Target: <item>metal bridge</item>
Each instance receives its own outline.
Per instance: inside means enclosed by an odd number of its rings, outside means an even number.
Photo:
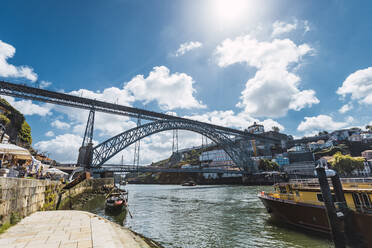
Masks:
[[[102,166],[105,162],[130,145],[150,135],[164,131],[171,130],[187,130],[199,133],[209,138],[221,147],[241,170],[250,171],[252,163],[251,155],[243,144],[249,142],[238,142],[238,140],[258,140],[268,145],[281,145],[281,140],[254,134],[235,129],[189,119],[165,114],[111,103],[81,97],[37,88],[23,85],[0,81],[0,94],[14,97],[27,99],[82,109],[90,110],[82,145],[79,151],[78,165],[90,168],[97,168]],[[94,147],[92,143],[94,126],[95,111],[141,119],[149,122],[126,131],[111,138]]]
[[[109,172],[113,172],[134,173],[139,172],[143,173],[148,172],[155,173],[159,172],[170,173],[210,173],[225,174],[223,173],[234,174],[242,175],[245,174],[250,174],[250,172],[248,171],[236,170],[229,170],[213,168],[166,168],[146,166],[141,166],[139,167],[131,165],[121,165],[111,164],[109,165],[104,165],[100,167],[94,168],[93,169],[94,173]]]

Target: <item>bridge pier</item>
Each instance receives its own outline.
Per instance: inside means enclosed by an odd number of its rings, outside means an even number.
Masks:
[[[85,131],[83,140],[82,145],[79,150],[78,160],[77,162],[77,166],[84,167],[88,170],[89,170],[92,164],[93,152],[93,142],[92,144],[93,138],[94,123],[95,115],[95,110],[93,106],[89,113],[88,119]]]
[[[94,144],[90,143],[89,144],[85,146],[81,146],[79,150],[78,160],[77,162],[78,166],[82,166],[88,169],[89,169],[92,163],[93,153],[93,145]]]

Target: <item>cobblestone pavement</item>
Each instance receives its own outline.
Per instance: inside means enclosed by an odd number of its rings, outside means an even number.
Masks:
[[[109,248],[119,247],[130,248],[146,248],[150,246],[139,236],[127,229],[96,215],[87,212],[70,210],[66,211],[50,211],[36,212],[25,218],[16,225],[10,228],[0,236],[0,248],[47,248]]]

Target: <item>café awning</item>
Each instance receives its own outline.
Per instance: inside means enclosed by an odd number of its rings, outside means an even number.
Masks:
[[[8,154],[13,156],[17,159],[26,160],[31,160],[32,158],[30,153],[27,149],[17,146],[13,144],[0,144],[0,159],[3,155],[7,155]]]

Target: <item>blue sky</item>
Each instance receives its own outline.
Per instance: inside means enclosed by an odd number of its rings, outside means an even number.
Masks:
[[[45,88],[163,112],[172,112],[178,115],[243,129],[254,121],[262,122],[268,130],[273,126],[279,126],[284,132],[298,137],[311,134],[321,130],[330,130],[352,126],[364,126],[372,121],[372,53],[370,47],[372,43],[372,3],[365,1],[271,1],[220,0],[200,1],[163,0],[155,1],[146,0],[78,1],[8,1],[4,0],[0,10],[0,78],[12,82],[26,82],[32,85],[37,82]],[[7,98],[24,114],[31,125],[35,148],[49,152],[52,157],[60,161],[74,161],[80,143],[87,114],[83,111]],[[135,121],[127,118],[100,114],[97,118],[95,141],[99,142],[117,133],[134,126]],[[143,141],[143,164],[170,155],[171,133],[163,133]],[[199,145],[202,138],[190,133],[182,133],[181,146]],[[126,161],[132,161],[131,149],[122,153]]]

